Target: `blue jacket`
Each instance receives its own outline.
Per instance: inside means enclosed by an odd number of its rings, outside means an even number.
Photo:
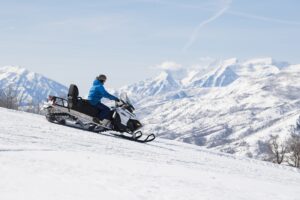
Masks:
[[[112,100],[117,100],[118,98],[108,93],[105,89],[103,85],[99,80],[95,80],[93,83],[93,85],[89,92],[88,101],[89,99],[90,104],[95,106],[96,105],[100,102],[103,97]]]

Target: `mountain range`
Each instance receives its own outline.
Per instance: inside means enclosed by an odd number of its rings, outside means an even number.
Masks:
[[[282,141],[289,137],[291,129],[300,115],[300,65],[293,65],[286,62],[278,62],[271,58],[259,58],[240,61],[235,58],[226,60],[216,61],[204,67],[198,68],[184,68],[176,70],[164,70],[156,77],[125,86],[118,90],[117,94],[123,91],[127,92],[136,108],[137,115],[144,124],[143,131],[147,133],[155,133],[159,137],[193,144],[233,154],[264,159],[267,153],[266,142],[271,135],[279,135]],[[18,90],[20,97],[27,101],[35,100],[45,100],[49,94],[60,96],[65,96],[68,88],[43,76],[18,67],[5,67],[0,69],[0,85],[2,89],[12,86]]]
[[[295,123],[300,114],[300,84],[299,80],[300,74],[300,65],[292,65],[286,62],[278,62],[271,58],[260,58],[241,61],[234,58],[226,60],[215,62],[208,66],[206,71],[194,69],[186,72],[187,76],[182,79],[175,79],[177,71],[165,71],[157,77],[122,88],[122,90],[127,91],[137,106],[139,116],[145,124],[144,132],[155,133],[160,137],[190,143],[225,152],[239,155],[264,159],[267,150],[266,142],[272,134],[280,136],[282,141],[289,137],[291,128]]]

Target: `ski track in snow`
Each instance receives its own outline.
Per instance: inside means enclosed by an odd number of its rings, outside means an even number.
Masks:
[[[42,200],[112,199],[128,199],[132,200],[139,199],[181,199],[185,200],[197,199],[236,199],[241,200],[245,199],[300,200],[300,171],[294,168],[274,164],[212,151],[196,146],[169,140],[157,139],[151,143],[143,144],[133,142],[114,137],[107,134],[102,135],[49,123],[43,116],[8,110],[0,108],[0,194],[0,200],[17,200],[21,199]]]

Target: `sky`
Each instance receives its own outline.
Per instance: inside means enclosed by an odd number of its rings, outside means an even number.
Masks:
[[[108,75],[107,87],[116,88],[154,76],[168,63],[187,67],[201,64],[207,60],[232,58],[245,59],[260,57],[272,57],[278,60],[293,63],[300,63],[299,49],[300,45],[300,1],[294,0],[187,0],[114,0],[107,1],[100,0],[0,0],[0,66],[17,65],[42,74],[66,85],[76,83],[82,92],[86,93],[97,75],[104,74]]]

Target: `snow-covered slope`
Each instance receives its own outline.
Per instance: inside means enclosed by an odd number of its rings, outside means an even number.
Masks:
[[[105,135],[97,134],[48,123],[42,116],[8,110],[0,108],[0,192],[2,200],[17,200],[21,199],[40,200],[61,200],[104,199],[117,200],[124,199],[137,200],[141,199],[148,200],[158,199],[165,200],[173,199],[180,200],[222,200],[226,199],[235,200],[263,200],[267,199],[278,200],[298,200],[300,195],[299,185],[300,179],[300,171],[296,169],[259,161],[206,150],[200,147],[169,140],[158,139],[148,144],[140,144]]]
[[[13,91],[17,91],[19,99],[23,105],[25,105],[32,102],[36,103],[40,103],[46,99],[47,99],[48,95],[52,95],[64,97],[67,93],[67,88],[61,84],[46,77],[36,73],[28,71],[27,69],[15,66],[8,66],[0,68],[0,90],[6,90],[10,87]]]
[[[157,133],[160,137],[194,144],[238,155],[245,155],[251,157],[259,158],[263,157],[264,150],[261,146],[262,142],[268,139],[271,134],[279,134],[282,139],[289,137],[289,128],[295,123],[300,114],[300,69],[299,65],[288,66],[287,62],[277,62],[270,58],[262,58],[243,61],[239,61],[236,59],[231,59],[215,63],[209,67],[213,69],[203,75],[194,73],[194,75],[184,79],[184,85],[178,89],[158,95],[146,96],[135,104],[138,109],[138,113],[145,125],[144,130],[147,132]],[[218,82],[218,77],[224,77],[219,80],[230,80],[232,81]],[[212,80],[208,87],[205,87],[205,82],[210,82],[207,80]],[[205,80],[200,84],[195,84],[198,80]],[[229,84],[216,84],[218,83],[231,83]],[[231,79],[228,77],[235,77]]]

